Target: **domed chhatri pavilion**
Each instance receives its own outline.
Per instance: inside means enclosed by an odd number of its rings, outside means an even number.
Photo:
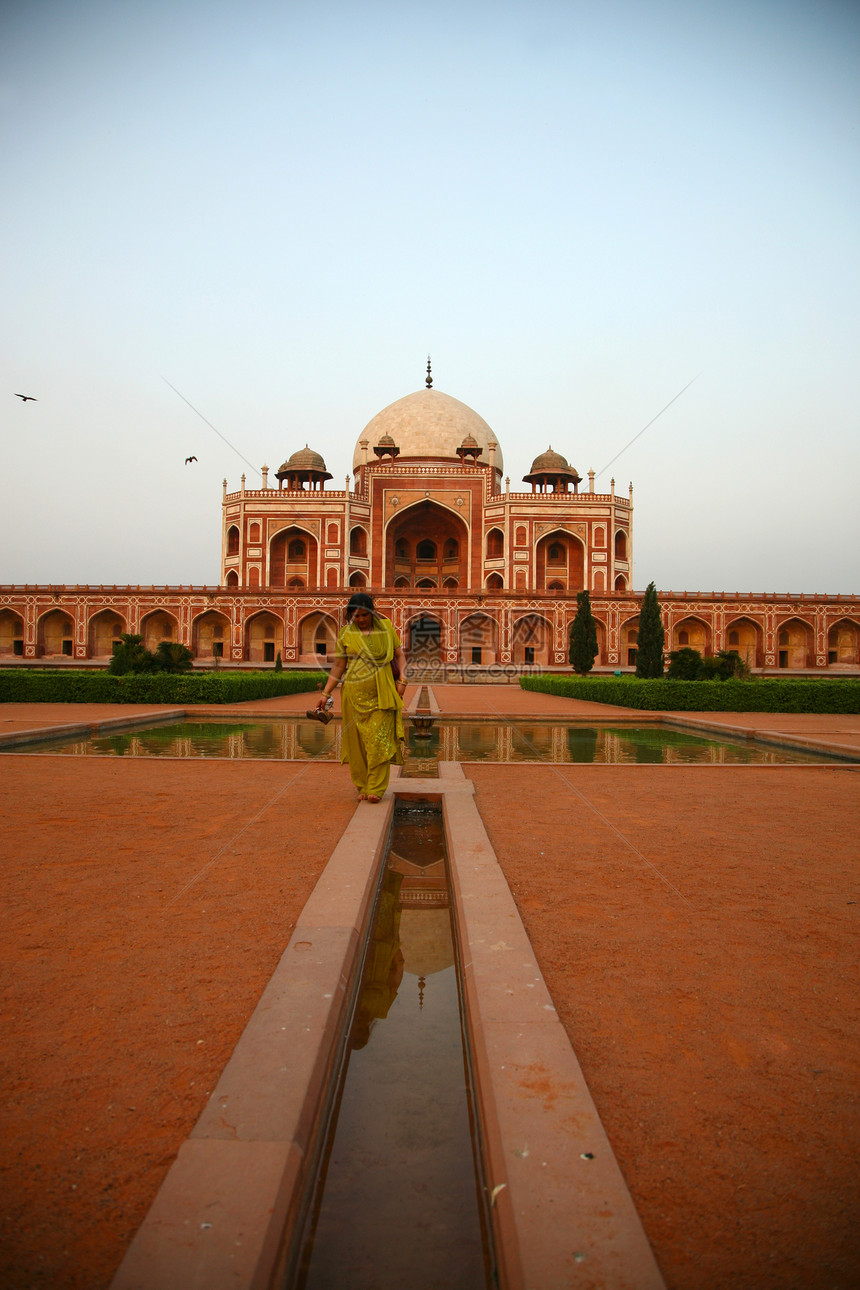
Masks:
[[[577,593],[588,588],[598,626],[597,671],[633,668],[641,595],[632,590],[633,494],[596,493],[591,469],[586,484],[568,459],[550,445],[536,456],[523,482],[529,491],[512,491],[501,448],[490,426],[469,406],[433,387],[429,362],[425,388],[389,404],[359,433],[343,490],[329,488],[332,476],[323,457],[308,444],[297,448],[273,474],[262,467],[262,488],[230,492],[224,480],[220,586],[212,588],[0,587],[0,661],[107,661],[119,632],[139,632],[151,649],[163,638],[189,644],[196,658],[234,665],[319,663],[330,659],[346,596],[355,588],[368,588],[398,629],[418,677],[422,659],[428,675],[495,679],[532,666],[564,667]],[[660,592],[668,651],[688,645],[706,653],[735,648],[757,671],[860,672],[860,605],[854,596]]]

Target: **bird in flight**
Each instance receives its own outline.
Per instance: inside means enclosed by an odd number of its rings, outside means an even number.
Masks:
[[[30,396],[16,393],[15,396],[21,398],[23,402],[30,401],[38,401],[34,396]]]
[[[185,458],[185,464],[189,464],[191,462],[197,462],[196,456],[190,456]]]

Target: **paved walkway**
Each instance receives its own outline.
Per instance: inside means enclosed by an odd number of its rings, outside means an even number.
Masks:
[[[65,725],[94,725],[117,720],[135,720],[150,715],[162,717],[165,711],[165,705],[86,704],[66,703],[0,703],[0,736],[47,728],[61,727]]]
[[[570,717],[577,720],[592,718],[607,721],[619,719],[628,720],[648,719],[652,714],[632,712],[629,708],[570,699],[540,692],[523,691],[518,685],[499,685],[482,684],[473,686],[453,685],[431,685],[441,712],[453,715],[519,717]]]
[[[860,715],[848,714],[795,714],[702,712],[665,714],[675,724],[683,724],[693,728],[706,726],[724,729],[726,733],[746,737],[765,737],[790,740],[816,747],[860,756]]]

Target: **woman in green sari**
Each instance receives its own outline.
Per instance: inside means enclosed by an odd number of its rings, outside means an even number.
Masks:
[[[320,711],[343,676],[342,703],[342,761],[348,761],[352,778],[362,800],[379,803],[388,785],[391,763],[404,764],[401,743],[404,738],[402,714],[405,687],[405,660],[398,637],[390,621],[375,611],[372,598],[367,593],[355,593],[346,607],[346,622],[337,639],[334,664],[317,705]],[[398,673],[396,681],[392,662]]]

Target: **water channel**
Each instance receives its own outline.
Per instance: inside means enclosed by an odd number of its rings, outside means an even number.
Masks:
[[[478,1290],[493,1284],[491,1252],[462,1020],[460,991],[450,912],[440,805],[411,799],[399,802],[350,1032],[347,1058],[319,1175],[286,1285],[304,1290],[365,1290],[400,1286],[415,1290]]]

